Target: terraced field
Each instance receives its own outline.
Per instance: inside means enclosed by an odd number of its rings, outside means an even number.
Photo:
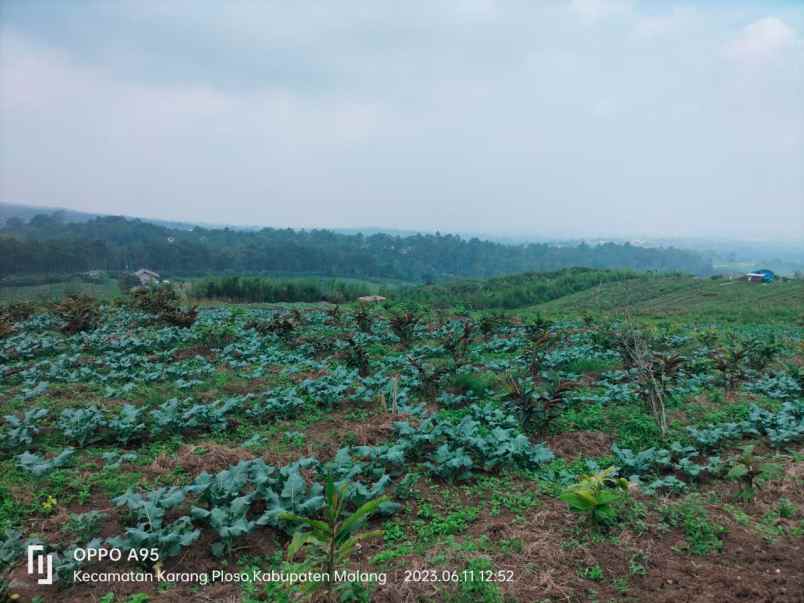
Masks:
[[[0,397],[5,415],[0,433],[0,559],[2,596],[18,601],[292,601],[296,600],[501,602],[506,601],[801,601],[804,590],[804,416],[801,327],[787,318],[800,282],[768,287],[669,278],[635,283],[615,282],[507,316],[426,307],[322,305],[180,307],[170,292],[157,290],[112,303],[78,298],[54,307],[4,307],[0,320]],[[53,557],[54,585],[39,584],[26,564],[26,547],[34,544]],[[614,319],[611,313],[626,306],[657,321]],[[317,584],[280,579],[315,572],[331,577]],[[122,559],[83,560],[97,550],[119,551]],[[759,324],[737,320],[750,312],[769,319]]]

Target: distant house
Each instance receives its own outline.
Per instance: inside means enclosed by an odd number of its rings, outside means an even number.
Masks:
[[[385,297],[377,295],[372,295],[368,296],[363,296],[358,298],[358,301],[362,303],[372,303],[385,301],[386,299]]]
[[[137,270],[134,274],[139,280],[140,284],[144,286],[159,283],[160,275],[153,271],[144,268]]]
[[[757,283],[769,283],[774,281],[776,277],[775,273],[770,270],[766,269],[760,269],[748,273],[744,276],[748,282]]]

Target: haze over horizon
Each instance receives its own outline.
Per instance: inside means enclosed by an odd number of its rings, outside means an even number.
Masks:
[[[5,0],[0,7],[0,201],[181,221],[280,227],[380,228],[553,237],[722,237],[802,240],[804,226],[804,6],[790,1],[643,2],[624,0],[558,0],[539,4],[485,0],[414,3],[231,3],[223,13],[215,3],[59,2]]]

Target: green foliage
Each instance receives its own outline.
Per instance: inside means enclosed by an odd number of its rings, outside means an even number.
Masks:
[[[567,487],[561,494],[559,498],[567,504],[571,510],[582,515],[595,525],[604,526],[610,525],[617,520],[620,505],[624,499],[627,488],[627,481],[621,478],[614,478],[617,470],[614,466],[595,474],[583,477],[580,481]]]
[[[66,465],[72,457],[75,449],[67,447],[62,452],[50,459],[46,459],[36,454],[25,452],[17,456],[17,462],[21,469],[29,473],[34,477],[41,477],[53,471]]]
[[[695,273],[711,272],[711,263],[694,252],[616,244],[565,246],[558,247],[546,244],[511,245],[475,239],[467,240],[457,235],[418,235],[406,237],[375,234],[370,236],[338,234],[324,230],[263,229],[249,232],[226,229],[175,229],[118,217],[100,217],[81,223],[64,222],[41,214],[26,224],[6,224],[0,237],[0,275],[84,271],[100,265],[115,270],[126,270],[128,266],[149,266],[163,272],[222,272],[256,273],[269,271],[392,278],[418,282],[440,277],[474,277],[521,272],[527,270],[552,270],[578,265],[646,270],[682,270]],[[525,300],[541,289],[532,286],[521,293]],[[601,282],[600,275],[589,280],[592,285]]]
[[[65,438],[83,448],[92,443],[98,441],[102,438],[101,430],[106,426],[106,420],[102,412],[98,407],[93,405],[85,408],[72,408],[63,410],[59,419],[58,426],[64,434]]]
[[[567,268],[554,272],[529,272],[512,276],[506,276],[485,280],[464,280],[442,284],[428,285],[414,289],[404,289],[397,294],[402,300],[411,301],[436,307],[451,307],[459,303],[471,309],[490,309],[495,308],[510,309],[523,307],[547,301],[608,282],[626,281],[640,277],[637,273],[625,271],[607,270],[598,270],[586,268]]]
[[[108,421],[107,426],[115,438],[117,442],[124,446],[128,445],[131,441],[142,437],[146,430],[145,415],[145,409],[136,407],[130,404],[126,403],[121,408],[117,416]]]
[[[480,515],[480,509],[476,507],[462,507],[445,515],[437,514],[428,503],[422,503],[418,510],[417,519],[414,523],[414,527],[418,540],[428,541],[438,537],[454,535],[464,532]]]
[[[83,513],[70,513],[69,517],[64,526],[64,530],[74,535],[82,542],[89,540],[98,534],[103,523],[107,517],[106,513],[99,511],[90,511]]]
[[[273,303],[280,302],[317,302],[326,301],[337,304],[355,300],[359,297],[374,294],[374,289],[363,283],[332,279],[300,278],[273,278],[263,277],[229,276],[230,277],[208,278],[194,282],[191,293],[193,297],[200,299],[218,299],[233,302],[246,302],[250,303],[261,302]]]
[[[449,596],[448,600],[452,603],[503,603],[503,596],[499,586],[494,581],[486,579],[489,574],[493,574],[495,569],[491,559],[484,557],[478,557],[468,561],[464,570],[460,575],[460,580],[457,592]]]
[[[325,572],[331,577],[335,576],[335,571],[349,562],[356,546],[362,540],[383,535],[382,530],[361,531],[370,516],[376,512],[382,503],[388,501],[387,497],[379,497],[365,503],[348,516],[344,516],[346,497],[346,486],[337,486],[330,476],[326,482],[324,499],[323,520],[312,519],[291,513],[285,513],[280,517],[286,521],[300,524],[301,528],[295,532],[287,550],[288,559],[292,561],[299,551],[305,551],[305,566]],[[319,588],[323,583],[309,582],[310,591]],[[332,583],[328,581],[323,584],[326,589],[331,589]]]
[[[404,347],[408,347],[413,340],[415,328],[420,319],[420,317],[410,311],[403,311],[392,315],[389,320],[390,327],[394,334],[399,338],[400,342]]]
[[[136,526],[126,528],[121,536],[109,539],[110,544],[125,550],[145,548],[158,548],[160,561],[178,555],[182,549],[190,545],[200,537],[200,530],[193,528],[190,517],[182,516],[172,522],[165,521],[167,512],[181,504],[185,496],[185,489],[174,487],[170,488],[159,488],[143,495],[130,489],[124,494],[111,500],[117,507],[126,507],[136,522]]]
[[[241,537],[251,532],[257,524],[255,520],[248,520],[247,515],[253,498],[252,494],[235,498],[227,504],[206,509],[198,507],[191,507],[191,518],[205,521],[215,530],[222,540],[213,544],[211,548],[213,554],[218,557],[231,553],[234,539]]]
[[[707,512],[700,498],[694,495],[690,495],[685,500],[669,505],[662,510],[662,518],[669,526],[682,528],[685,534],[687,543],[687,550],[694,555],[703,555],[722,550],[723,544],[721,537],[726,531],[724,527],[711,521]]]
[[[9,450],[14,450],[28,446],[32,443],[33,438],[41,429],[40,423],[48,414],[48,410],[43,408],[35,408],[25,411],[21,419],[15,415],[9,415],[3,416],[7,426],[0,435],[0,447]]]
[[[132,307],[156,316],[158,320],[166,324],[186,328],[192,326],[196,319],[198,314],[196,306],[185,309],[181,308],[181,298],[176,288],[171,283],[161,283],[154,285],[132,289],[129,293],[129,302]]]
[[[22,535],[19,531],[11,529],[6,529],[0,542],[0,570],[12,564],[22,557],[25,547],[22,539]]]

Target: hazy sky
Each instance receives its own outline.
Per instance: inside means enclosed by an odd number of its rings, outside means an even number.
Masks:
[[[197,221],[308,227],[370,226],[563,236],[634,235],[804,238],[804,2],[792,1],[473,0],[270,2],[0,0],[0,199],[91,211]]]

